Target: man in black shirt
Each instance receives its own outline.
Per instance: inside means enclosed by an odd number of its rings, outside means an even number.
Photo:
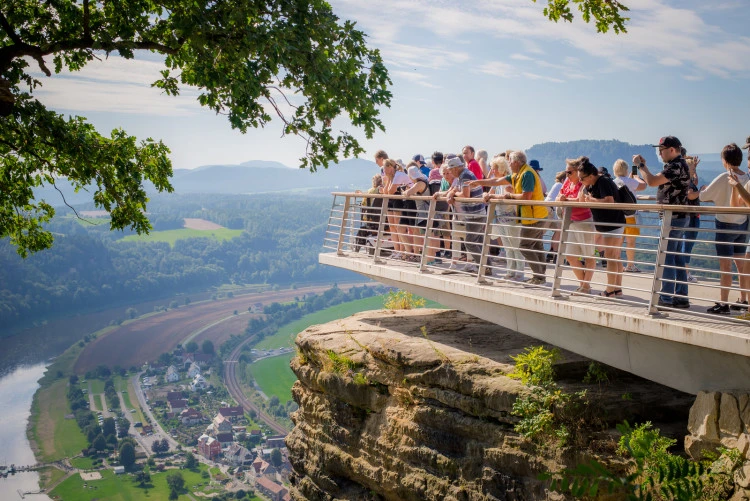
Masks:
[[[675,136],[667,136],[660,139],[659,144],[653,146],[659,149],[659,155],[665,163],[662,171],[657,174],[652,174],[647,167],[645,160],[641,155],[635,155],[632,163],[638,167],[640,175],[649,186],[658,186],[657,203],[671,205],[687,205],[690,177],[688,165],[681,155],[681,142]],[[684,255],[681,251],[684,244],[685,229],[689,222],[687,213],[675,211],[671,212],[671,226],[662,275],[660,297],[658,301],[659,306],[679,308],[688,308],[690,304],[687,298],[688,294],[688,286]]]

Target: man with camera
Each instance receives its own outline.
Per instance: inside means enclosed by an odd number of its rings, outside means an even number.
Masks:
[[[678,138],[671,136],[661,137],[658,145],[654,145],[658,150],[658,155],[664,163],[663,171],[653,175],[646,165],[645,159],[640,155],[633,156],[633,165],[637,167],[639,174],[649,186],[658,187],[657,194],[657,203],[669,205],[688,205],[688,188],[690,180],[689,168],[681,153],[682,145]],[[687,275],[684,256],[681,251],[686,228],[688,224],[688,213],[673,211],[671,217],[670,228],[662,277],[660,295],[658,302],[658,306],[674,308],[689,308]]]

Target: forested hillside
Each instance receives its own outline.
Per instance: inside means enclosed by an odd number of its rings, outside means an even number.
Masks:
[[[110,232],[107,224],[92,225],[79,221],[68,212],[60,211],[50,227],[55,234],[55,244],[52,249],[34,254],[23,261],[6,239],[0,242],[0,336],[15,326],[61,314],[66,314],[104,306],[113,303],[161,297],[227,283],[263,283],[284,284],[353,278],[347,271],[317,265],[317,256],[321,249],[330,206],[330,199],[297,197],[289,199],[273,196],[171,196],[155,197],[149,206],[154,212],[151,216],[157,230],[178,227],[183,217],[202,218],[227,227],[245,230],[239,237],[223,242],[208,238],[191,238],[176,241],[174,245],[162,242],[121,242],[124,232]]]

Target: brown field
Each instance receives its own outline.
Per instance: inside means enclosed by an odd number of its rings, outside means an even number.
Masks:
[[[139,366],[145,362],[156,360],[160,354],[172,350],[192,333],[231,315],[234,310],[245,311],[255,302],[266,304],[273,302],[284,302],[306,293],[321,292],[328,289],[329,285],[303,287],[293,290],[257,293],[201,303],[196,303],[134,321],[115,329],[86,346],[75,363],[74,370],[77,374],[82,374],[101,364],[111,367],[117,365],[124,367]],[[233,333],[243,332],[251,315],[238,315],[238,317],[220,323],[207,329],[194,339],[200,344],[204,339],[211,339],[217,347]]]
[[[212,230],[224,228],[223,226],[217,224],[210,221],[204,219],[192,218],[184,218],[184,227],[189,229],[202,230]]]
[[[242,334],[245,330],[250,319],[261,315],[256,314],[246,314],[242,315],[234,315],[229,319],[207,329],[192,339],[200,346],[204,340],[211,340],[214,344],[217,347],[229,339],[231,335],[235,335]]]

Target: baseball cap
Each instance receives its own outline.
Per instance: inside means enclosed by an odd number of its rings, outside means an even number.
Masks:
[[[407,172],[408,176],[412,179],[421,179],[426,181],[427,177],[423,174],[419,168],[415,166],[412,166],[408,168]]]
[[[536,171],[543,171],[543,169],[544,168],[540,167],[539,161],[534,159],[534,160],[529,161],[529,166],[531,167]]]
[[[683,146],[677,137],[671,136],[665,136],[660,139],[658,145],[651,145],[654,147],[658,147],[675,148],[679,149]]]
[[[461,158],[456,156],[447,160],[448,161],[444,164],[447,169],[451,168],[462,167],[464,166],[464,162]]]
[[[750,136],[748,136],[746,140],[746,144],[740,148],[744,149],[750,149]]]
[[[424,157],[420,154],[417,154],[413,156],[412,160],[421,163],[425,163]]]

